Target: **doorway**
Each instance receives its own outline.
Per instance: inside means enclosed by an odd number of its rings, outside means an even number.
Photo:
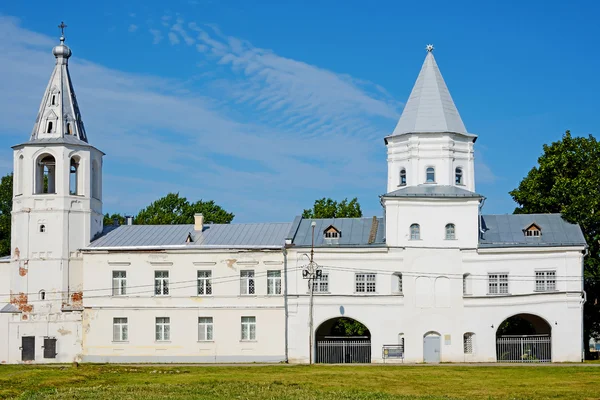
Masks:
[[[435,332],[429,332],[424,335],[423,342],[423,358],[425,363],[440,363],[441,342],[439,333]]]
[[[31,361],[35,360],[35,337],[33,336],[26,336],[22,337],[22,344],[21,348],[22,354],[22,361]]]

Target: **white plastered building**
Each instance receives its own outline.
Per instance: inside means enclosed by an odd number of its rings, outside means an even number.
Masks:
[[[14,147],[14,183],[11,256],[0,263],[0,330],[7,338],[0,345],[0,362],[310,362],[409,362],[580,361],[582,357],[583,260],[586,244],[579,226],[565,222],[559,215],[482,215],[484,197],[475,192],[474,146],[477,136],[467,132],[434,58],[431,47],[394,133],[384,138],[388,153],[387,192],[381,196],[384,217],[337,219],[295,219],[290,223],[205,224],[200,214],[191,225],[149,226],[140,225],[102,226],[102,152],[89,145],[68,71],[69,48],[62,42],[52,51],[57,60],[29,141]],[[310,286],[304,273],[313,243],[320,276],[313,283],[312,325],[310,319]],[[361,323],[359,330],[343,331],[343,325]]]

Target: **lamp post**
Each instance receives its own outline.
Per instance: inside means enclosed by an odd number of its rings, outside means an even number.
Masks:
[[[314,279],[320,276],[320,272],[318,264],[314,262],[314,238],[316,223],[314,220],[311,224],[312,231],[311,250],[308,265],[303,268],[303,278],[308,280],[310,297],[309,298],[309,364],[313,364],[313,343],[314,339],[313,324],[314,293]]]

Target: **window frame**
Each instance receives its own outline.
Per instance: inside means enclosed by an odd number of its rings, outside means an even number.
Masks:
[[[456,225],[453,223],[447,223],[445,226],[445,236],[444,234],[445,240],[456,240]],[[448,234],[449,230],[450,228],[452,231],[451,235]]]
[[[113,317],[113,337],[112,342],[128,342],[128,317]],[[116,321],[119,320],[119,322]]]
[[[509,272],[497,272],[495,273],[488,273],[488,295],[499,296],[506,295],[510,295],[509,286]],[[495,286],[495,292],[491,290]],[[505,288],[505,291],[502,291],[501,288]]]
[[[171,342],[170,317],[155,317],[155,342]]]
[[[428,184],[435,184],[436,182],[436,176],[435,167],[433,166],[427,166],[426,168],[425,183]],[[433,179],[431,180],[429,179],[429,175],[430,173],[433,174]],[[431,172],[429,171],[432,170]]]
[[[461,186],[465,186],[464,179],[464,169],[460,166],[459,166],[455,168],[455,185]]]
[[[127,295],[127,270],[112,270],[112,287],[111,296],[122,296]],[[115,275],[123,272],[124,276],[115,276]]]
[[[252,342],[256,341],[257,323],[256,316],[241,316],[241,332],[240,341],[247,342]],[[244,327],[247,327],[246,332],[246,338],[244,332]]]
[[[247,269],[245,270],[240,270],[240,295],[245,296],[256,296],[256,277],[255,270],[251,269]]]
[[[416,223],[414,223],[410,225],[409,230],[409,240],[413,241],[414,240],[421,240],[421,236],[420,233],[421,233],[420,228],[420,224]],[[417,229],[416,230],[416,235],[413,234],[413,228]]]
[[[475,354],[475,333],[471,332],[465,332],[463,335],[463,353],[466,355],[471,355]]]
[[[163,297],[170,296],[170,270],[154,270],[154,296]],[[162,277],[156,276],[160,273],[166,273],[166,277]]]
[[[399,186],[407,186],[407,173],[406,168],[402,167],[400,170],[400,175],[399,173],[400,178],[398,187]]]
[[[212,270],[197,270],[197,296],[213,296],[212,287]],[[206,276],[201,276],[202,273]],[[202,291],[204,293],[199,293]]]
[[[275,296],[282,294],[282,277],[281,270],[267,270],[267,295]],[[278,275],[273,275],[276,273]]]
[[[214,319],[212,316],[208,317],[209,316],[200,317],[199,315],[198,320],[198,342],[214,342]],[[203,331],[204,339],[201,338],[201,332]]]
[[[543,269],[545,270],[534,270],[534,291],[540,293],[549,292],[553,292],[557,291],[556,285],[557,277],[556,270],[549,270]],[[538,282],[543,282],[543,287],[539,288]],[[540,280],[538,274],[543,274]],[[547,276],[552,273],[552,277]]]
[[[373,294],[377,293],[377,274],[370,272],[356,272],[355,275],[355,283],[354,288],[356,294]]]
[[[313,289],[313,293],[330,293],[329,290],[329,273],[322,272],[320,278],[314,278],[312,281]],[[310,286],[309,289],[310,291]]]

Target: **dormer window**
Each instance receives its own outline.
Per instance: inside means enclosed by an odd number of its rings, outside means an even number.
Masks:
[[[341,231],[336,228],[332,225],[329,226],[329,227],[324,230],[324,238],[327,239],[337,239],[341,237]]]
[[[464,185],[463,180],[463,172],[462,168],[458,167],[455,170],[455,184],[458,185]]]
[[[407,182],[406,169],[404,168],[402,168],[400,172],[400,186],[406,186]]]
[[[428,167],[426,170],[426,183],[435,183],[435,169],[432,167]]]
[[[537,224],[533,223],[523,230],[526,237],[540,237],[542,233],[540,228]]]

